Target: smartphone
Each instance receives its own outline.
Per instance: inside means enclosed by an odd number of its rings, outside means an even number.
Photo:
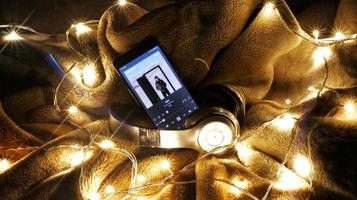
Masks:
[[[192,97],[190,93],[181,80],[179,76],[157,41],[153,39],[147,39],[128,52],[114,60],[114,65],[125,82],[131,92],[138,102],[146,112],[154,126],[159,129],[169,129],[173,130],[185,128],[185,121],[191,114],[199,109],[195,101]]]

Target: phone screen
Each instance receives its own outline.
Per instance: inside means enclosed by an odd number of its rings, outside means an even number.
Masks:
[[[147,113],[156,128],[163,129],[181,129],[185,127],[184,125],[186,120],[190,114],[198,110],[198,106],[184,85],[161,49],[159,45],[157,45],[138,55],[133,59],[122,66],[119,70],[121,75],[127,83],[130,89]]]

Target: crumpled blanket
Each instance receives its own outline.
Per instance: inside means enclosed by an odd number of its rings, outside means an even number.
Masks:
[[[320,38],[333,37],[334,30],[342,30],[346,34],[357,34],[357,5],[355,0],[295,2],[288,4],[280,0],[273,1],[273,8],[257,0],[206,0],[202,1],[182,1],[166,5],[149,12],[137,5],[113,6],[104,12],[98,23],[89,23],[90,31],[80,35],[73,26],[68,32],[68,36],[36,33],[20,29],[22,40],[11,42],[1,41],[0,68],[0,157],[10,162],[11,166],[0,174],[0,199],[121,199],[256,199],[357,199],[357,126],[357,117],[347,115],[344,105],[348,103],[356,103],[357,60],[356,41],[341,42],[331,46],[331,57],[316,65],[313,54],[318,47],[307,40],[313,29],[320,27]],[[139,113],[121,117],[134,125],[149,126],[112,64],[112,60],[148,36],[155,36],[171,58],[183,80],[192,89],[198,89],[212,83],[233,85],[242,91],[247,101],[247,114],[243,123],[240,137],[245,138],[236,148],[227,149],[224,154],[204,156],[190,149],[176,149],[172,150],[141,148],[134,142],[124,136],[124,130],[112,131],[108,124],[108,111],[112,105],[131,107]],[[305,156],[312,166],[309,176],[301,176],[294,166],[297,155]],[[87,63],[93,64],[95,73],[95,81],[82,80],[78,73]],[[138,174],[146,178],[132,185],[132,160],[137,160]],[[294,127],[289,127],[289,121],[274,121],[287,113],[296,117]],[[100,148],[100,141],[110,138],[117,150]],[[74,114],[68,113],[67,108],[74,104],[80,109]],[[159,164],[164,160],[169,161],[169,170]],[[304,168],[309,167],[307,162],[302,164]],[[129,191],[129,186],[137,189]]]

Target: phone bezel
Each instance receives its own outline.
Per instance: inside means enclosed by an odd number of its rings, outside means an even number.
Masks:
[[[161,46],[157,40],[151,37],[145,39],[137,45],[127,52],[121,55],[114,59],[113,64],[115,68],[118,72],[121,78],[127,87],[131,95],[140,106],[145,112],[147,117],[155,129],[160,127],[156,127],[154,122],[151,118],[148,112],[148,111],[137,96],[132,89],[130,85],[126,80],[120,70],[123,67],[131,61],[156,46],[160,46],[159,47],[163,53],[173,70],[177,75],[178,78],[182,85],[189,93],[191,97],[195,102],[197,106],[198,106],[197,102],[186,86],[186,85],[181,78],[180,74],[178,72],[174,66],[173,63],[170,58]]]

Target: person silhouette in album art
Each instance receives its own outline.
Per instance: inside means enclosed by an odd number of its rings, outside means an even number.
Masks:
[[[164,81],[158,77],[156,76],[155,75],[155,80],[156,90],[162,91],[161,92],[164,97],[166,97],[170,95],[170,93],[168,89],[167,89],[165,81]]]

